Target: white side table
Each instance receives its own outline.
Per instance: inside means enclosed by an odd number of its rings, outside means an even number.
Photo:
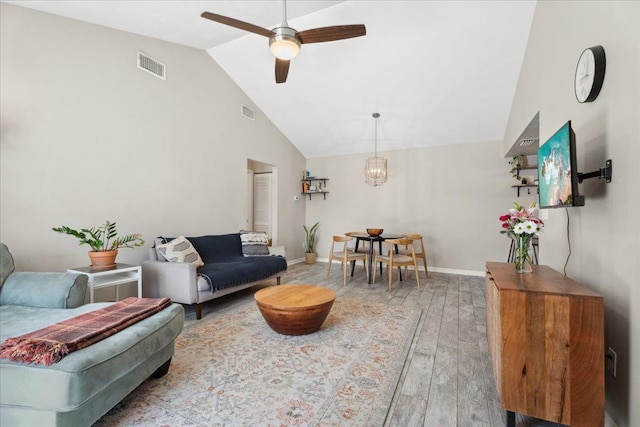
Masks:
[[[122,263],[118,263],[115,268],[108,270],[92,270],[90,266],[74,268],[66,270],[69,273],[76,273],[88,276],[88,284],[90,291],[90,302],[94,303],[94,289],[110,286],[116,286],[116,301],[119,301],[118,285],[126,283],[137,282],[138,290],[138,297],[142,298],[142,281],[141,266],[136,266]]]

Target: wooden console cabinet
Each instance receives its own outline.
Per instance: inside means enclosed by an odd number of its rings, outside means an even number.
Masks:
[[[534,265],[532,274],[517,274],[512,263],[487,262],[486,288],[487,335],[495,380],[502,406],[507,412],[507,425],[515,423],[515,412],[546,420],[572,426],[604,426],[604,343],[603,298],[583,285],[546,266]]]

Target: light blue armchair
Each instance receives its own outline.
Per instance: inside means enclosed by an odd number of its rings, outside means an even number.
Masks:
[[[182,330],[184,322],[184,308],[178,304],[173,305],[93,345],[71,353],[51,366],[37,365],[0,359],[0,426],[90,426],[150,376],[158,377],[167,373],[174,351],[174,341]],[[10,337],[15,337],[108,305],[112,303],[96,303],[83,305],[87,287],[87,276],[64,273],[29,273],[15,272],[13,259],[6,246],[0,243],[0,343]]]
[[[63,309],[79,307],[84,304],[87,285],[87,276],[78,274],[65,273],[31,272],[14,272],[14,259],[5,244],[0,243],[0,305],[13,305],[46,308],[59,308]]]

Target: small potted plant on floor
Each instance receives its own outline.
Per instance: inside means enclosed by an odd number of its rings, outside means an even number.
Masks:
[[[100,227],[84,228],[79,231],[65,226],[51,229],[59,233],[73,236],[79,239],[80,245],[87,244],[93,249],[88,253],[91,260],[91,266],[95,269],[107,269],[115,266],[115,260],[119,248],[128,248],[139,247],[143,245],[144,241],[139,233],[129,234],[121,237],[117,237],[116,222],[105,221]]]
[[[316,237],[316,233],[319,226],[319,222],[318,222],[309,228],[305,225],[303,225],[304,230],[306,235],[304,243],[305,255],[305,264],[314,264],[316,260],[316,254],[314,250],[315,243]]]

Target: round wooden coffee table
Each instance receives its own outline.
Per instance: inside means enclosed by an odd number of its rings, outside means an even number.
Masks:
[[[333,290],[316,285],[286,284],[285,285],[273,286],[259,290],[254,296],[258,306],[267,324],[276,332],[285,335],[303,335],[312,333],[319,329],[329,313],[336,296]]]

